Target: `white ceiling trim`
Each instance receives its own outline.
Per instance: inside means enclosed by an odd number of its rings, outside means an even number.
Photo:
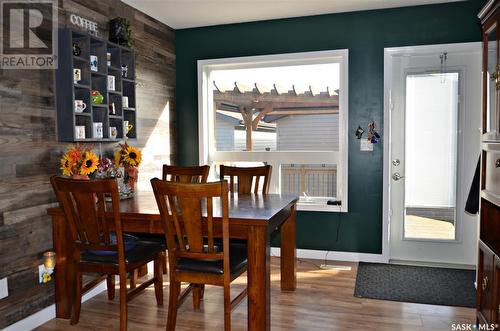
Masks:
[[[258,21],[264,20],[286,18],[355,11],[402,7],[460,1],[464,0],[121,0],[128,4],[175,29],[189,28],[225,24]]]

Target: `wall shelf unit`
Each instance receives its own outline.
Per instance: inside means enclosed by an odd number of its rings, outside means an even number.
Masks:
[[[135,71],[134,54],[132,50],[101,38],[83,32],[70,29],[59,29],[59,67],[56,72],[57,116],[57,132],[59,141],[68,142],[111,142],[123,140],[127,129],[123,121],[128,121],[130,131],[126,134],[126,138],[137,139],[136,122]],[[102,104],[92,104],[91,95],[93,90],[98,90],[103,97]],[[102,123],[102,137],[96,134],[94,127],[101,125],[95,123]],[[86,104],[86,108],[77,112],[75,102]],[[75,44],[80,50],[80,54],[74,55],[73,51]],[[79,73],[79,80],[75,81],[75,68]],[[128,107],[123,107],[124,97],[128,103]],[[126,74],[122,69],[122,65],[127,67]],[[110,84],[110,80],[114,80],[114,88]],[[83,129],[85,133],[85,138],[80,134]],[[97,65],[92,65],[97,57]],[[111,136],[116,129],[116,137]]]
[[[500,60],[498,48],[500,37],[499,25],[500,21],[500,0],[490,0],[481,11],[479,15],[482,24],[483,36],[483,81],[482,136],[480,213],[480,223],[478,251],[477,287],[476,314],[479,325],[497,325],[500,321],[500,107],[498,101],[500,89]]]

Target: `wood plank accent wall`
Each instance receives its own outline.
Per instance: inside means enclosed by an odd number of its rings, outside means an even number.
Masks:
[[[9,297],[0,300],[0,329],[32,314],[53,303],[53,284],[39,285],[37,267],[42,261],[43,252],[52,248],[51,220],[45,214],[47,208],[54,205],[55,199],[49,183],[49,176],[59,172],[58,160],[68,144],[58,143],[56,138],[55,73],[50,70],[0,70],[0,278],[8,277]],[[128,18],[131,22],[133,33],[136,67],[137,84],[138,140],[130,142],[144,150],[144,161],[141,166],[139,187],[149,187],[149,178],[156,176],[161,177],[161,164],[175,162],[175,84],[176,59],[175,54],[175,34],[174,30],[129,6],[117,0],[61,0],[59,4],[59,27],[72,27],[68,17],[73,13],[97,22],[99,26],[100,36],[107,38],[107,21],[118,16]],[[116,144],[102,144],[102,150],[109,153]]]

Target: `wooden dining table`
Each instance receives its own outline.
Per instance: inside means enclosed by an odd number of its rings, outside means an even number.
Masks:
[[[247,239],[248,265],[247,273],[248,289],[248,330],[270,330],[271,311],[270,300],[270,249],[271,235],[276,231],[280,231],[281,291],[294,291],[296,287],[296,204],[298,200],[297,196],[273,194],[230,194],[229,203],[230,238],[236,238]],[[53,243],[57,258],[55,270],[55,294],[56,318],[70,319],[75,293],[75,272],[76,258],[73,243],[62,209],[58,208],[50,208],[47,212],[52,217],[53,227]],[[153,233],[163,233],[159,213],[153,192],[144,191],[136,193],[135,197],[120,201],[120,211],[123,231],[128,232]],[[214,220],[216,226],[221,223],[220,217],[214,208]]]

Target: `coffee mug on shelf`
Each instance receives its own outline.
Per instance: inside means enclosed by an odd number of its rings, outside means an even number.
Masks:
[[[124,65],[126,64],[122,65],[121,69],[122,75],[122,77],[127,78],[128,76],[128,65]]]
[[[77,42],[76,44],[75,41],[72,45],[72,49],[73,55],[78,57],[80,56],[82,52],[80,47]]]
[[[93,137],[98,139],[103,138],[103,123],[101,122],[96,122],[94,123],[93,124]]]
[[[126,135],[132,130],[133,126],[128,120],[127,120],[123,122],[124,124],[125,135]]]
[[[109,127],[109,135],[111,139],[116,139],[118,134],[118,131],[116,127]]]
[[[91,71],[98,72],[98,57],[95,55],[91,55],[90,58],[90,63]]]
[[[115,76],[112,75],[108,75],[107,78],[108,86],[108,90],[113,91],[115,91],[116,88],[115,83]]]
[[[81,69],[73,69],[74,81],[74,83],[79,83],[79,82],[81,79]]]
[[[83,100],[75,100],[74,103],[74,111],[78,113],[79,113],[83,112],[86,108],[87,105],[86,104]]]
[[[86,138],[85,133],[85,126],[75,126],[75,138],[78,139],[84,139]]]
[[[127,96],[123,96],[122,99],[122,105],[124,108],[128,108],[129,106],[129,100]]]

